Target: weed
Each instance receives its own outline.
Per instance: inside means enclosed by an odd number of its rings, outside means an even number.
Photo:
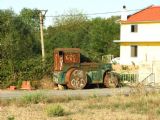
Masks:
[[[11,101],[10,99],[0,99],[0,106],[9,106]]]
[[[90,98],[97,98],[99,97],[95,94],[94,93],[91,97],[90,95]]]
[[[85,108],[92,109],[104,109],[108,107],[107,105],[101,104],[91,104],[89,105]]]
[[[126,109],[130,108],[134,106],[134,103],[132,102],[128,102],[124,104],[124,109]]]
[[[11,116],[9,116],[8,115],[7,120],[15,120],[15,118],[12,114]]]
[[[57,105],[52,105],[46,108],[48,109],[45,111],[47,111],[47,115],[50,117],[59,116],[64,116],[65,113],[64,110],[60,105],[56,104]]]
[[[114,109],[117,109],[121,107],[121,104],[119,103],[115,103],[112,105]]]
[[[47,96],[43,95],[45,94],[39,93],[35,93],[33,94],[29,94],[24,96],[19,100],[25,104],[37,104],[41,102],[45,102],[47,100]]]
[[[156,114],[160,116],[160,109],[159,107],[156,111]]]

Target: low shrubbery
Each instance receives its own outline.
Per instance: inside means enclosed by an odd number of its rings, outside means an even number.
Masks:
[[[64,116],[65,113],[64,108],[63,109],[60,105],[56,104],[55,105],[51,105],[46,108],[47,115],[50,117],[59,116]]]
[[[34,94],[29,94],[24,96],[19,100],[21,100],[23,104],[37,104],[41,102],[45,103],[47,99],[47,96],[42,93],[32,93]]]
[[[20,88],[22,81],[27,80],[31,80],[29,81],[36,80],[40,80],[45,76],[51,76],[51,68],[52,64],[51,57],[52,59],[51,55],[49,59],[48,57],[44,63],[42,63],[41,58],[42,57],[36,57],[24,60],[19,62],[20,61],[15,61],[9,64],[9,63],[5,61],[1,61],[3,62],[1,67],[3,71],[0,72],[0,78],[1,76],[0,84],[0,88],[6,88],[10,86],[10,85],[14,85],[18,88]]]

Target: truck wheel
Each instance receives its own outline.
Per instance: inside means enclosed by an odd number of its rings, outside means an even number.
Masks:
[[[117,76],[114,75],[108,72],[106,72],[104,76],[104,83],[105,87],[110,88],[114,88],[118,86],[118,80]]]
[[[71,89],[82,89],[86,86],[87,82],[87,78],[85,72],[82,70],[74,68],[75,69],[70,69],[67,73],[69,74],[67,75],[66,73],[67,77],[66,75],[67,79],[66,77],[67,84],[67,87]]]

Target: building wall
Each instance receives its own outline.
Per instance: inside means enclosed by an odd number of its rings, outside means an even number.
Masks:
[[[132,64],[133,61],[135,64],[139,64],[145,61],[145,62],[149,62],[155,60],[153,61],[157,60],[155,61],[160,61],[160,52],[159,54],[160,48],[160,42],[155,43],[151,43],[152,42],[148,43],[121,43],[120,48],[120,64]],[[138,56],[136,57],[131,57],[131,45],[137,45],[138,47]]]
[[[143,62],[143,63],[139,65],[139,80],[140,82],[144,81],[146,85],[147,84],[153,83],[152,86],[155,82],[157,84],[155,85],[160,85],[160,61],[153,61],[151,62]]]
[[[159,54],[160,48],[160,23],[151,23],[147,22],[149,23],[136,23],[131,24],[125,23],[121,24],[121,28],[120,41],[121,41],[120,46],[120,63],[123,64],[132,64],[132,60],[135,64],[138,64],[144,61],[148,61],[159,60],[160,62],[160,52]],[[131,45],[137,45],[138,47],[138,56],[136,57],[131,57]],[[131,32],[131,25],[135,25],[136,24],[138,25],[138,32]]]
[[[138,24],[138,32],[133,33],[132,31],[131,33],[131,25],[134,25],[134,23],[132,24],[121,24],[121,31],[120,40],[123,41],[160,41],[160,23],[144,23]],[[135,24],[137,24],[136,22]]]

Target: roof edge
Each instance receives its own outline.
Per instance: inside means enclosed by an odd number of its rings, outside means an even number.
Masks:
[[[117,40],[113,40],[113,42],[118,43],[125,43],[126,42],[135,43],[139,42],[137,43],[144,42],[148,43],[152,42],[157,43],[155,42],[160,42],[160,40],[158,41],[154,40],[156,41],[143,41],[145,40],[137,41],[127,41]]]

